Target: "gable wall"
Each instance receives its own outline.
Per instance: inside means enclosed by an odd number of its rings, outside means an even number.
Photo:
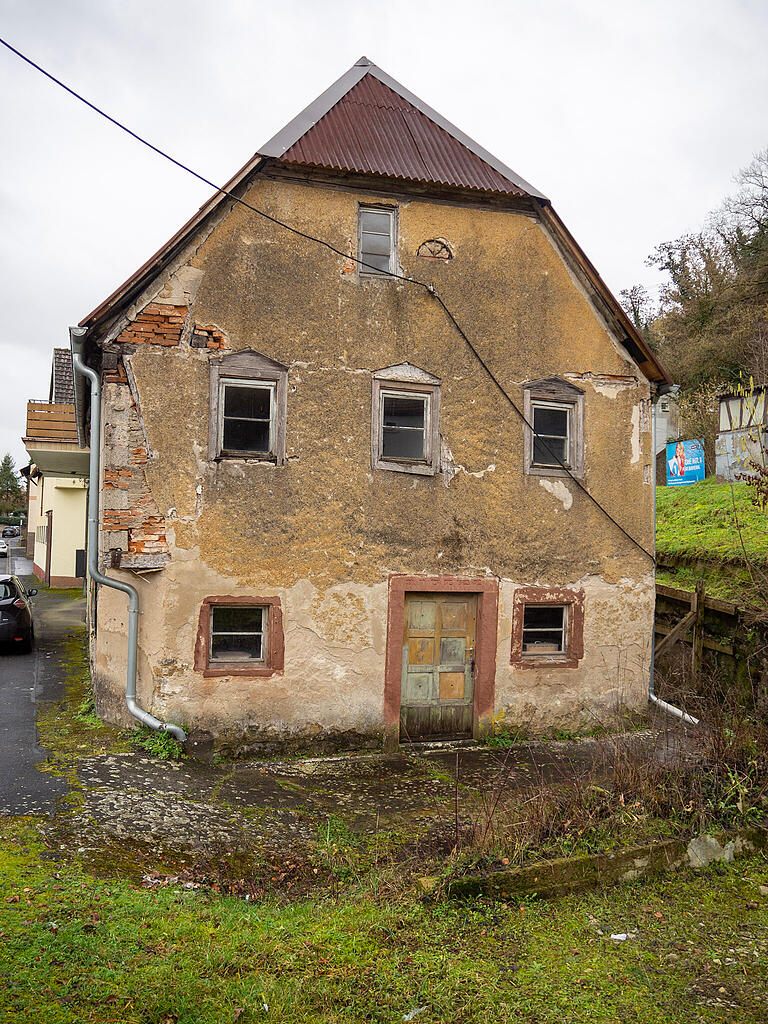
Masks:
[[[128,413],[145,434],[149,454],[140,476],[159,517],[152,525],[167,547],[166,567],[141,585],[144,703],[184,721],[203,720],[222,732],[268,721],[272,731],[305,729],[334,719],[342,729],[367,733],[381,728],[387,577],[392,573],[499,577],[502,587],[495,710],[539,708],[544,715],[573,714],[624,687],[638,699],[646,684],[652,609],[652,566],[568,480],[523,476],[523,428],[431,295],[404,282],[360,279],[352,263],[236,207],[205,239],[190,260],[196,287],[182,299],[172,283],[119,339],[127,372],[105,391],[105,427]],[[405,200],[398,202],[399,252],[403,272],[432,282],[521,409],[523,381],[559,374],[585,390],[585,485],[646,548],[653,549],[648,386],[610,336],[536,220],[522,214]],[[209,362],[215,352],[252,348],[289,366],[286,466],[208,461]],[[192,666],[198,607],[207,594],[283,595],[286,638],[285,675],[256,685],[199,679]],[[407,360],[441,378],[444,472],[430,478],[370,470],[371,372]],[[578,586],[587,591],[585,658],[578,669],[522,673],[509,666],[509,618],[517,585]],[[354,192],[257,179],[248,201],[348,252],[356,248],[357,204],[375,200]],[[107,691],[120,691],[120,599],[104,593],[101,600],[99,665]],[[416,256],[423,241],[447,240],[454,258],[446,262]],[[105,450],[105,475],[125,461],[126,446],[119,430]]]

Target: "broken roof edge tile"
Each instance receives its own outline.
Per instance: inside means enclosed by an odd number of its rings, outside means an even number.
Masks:
[[[355,64],[260,148],[258,152],[261,156],[280,159],[298,140],[310,130],[356,85],[366,76],[370,74],[396,93],[450,135],[454,139],[508,180],[517,188],[545,203],[550,202],[546,196],[479,144],[372,62],[366,57],[362,57]]]

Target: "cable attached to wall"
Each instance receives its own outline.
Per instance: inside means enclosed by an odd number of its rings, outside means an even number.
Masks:
[[[655,555],[649,551],[624,528],[573,473],[569,467],[536,431],[523,412],[506,390],[470,339],[433,285],[412,277],[390,271],[384,274],[378,268],[351,254],[344,252],[325,240],[305,232],[255,207],[230,191],[216,184],[133,131],[80,94],[0,37],[0,44],[73,97],[144,146],[220,194],[270,222],[306,240],[320,245],[341,257],[373,271],[382,276],[388,276],[423,289],[437,301],[456,330],[496,387],[524,425],[541,443],[547,452],[567,475],[598,509],[626,538],[655,564]]]

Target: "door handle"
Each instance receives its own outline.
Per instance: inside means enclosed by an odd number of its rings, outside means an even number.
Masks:
[[[475,645],[471,643],[467,645],[467,655],[470,665],[470,670],[474,675],[475,667]]]

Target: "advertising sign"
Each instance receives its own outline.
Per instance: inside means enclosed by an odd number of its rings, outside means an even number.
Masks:
[[[667,443],[666,450],[667,474],[667,486],[677,486],[691,484],[705,479],[705,463],[703,443],[700,439]]]

